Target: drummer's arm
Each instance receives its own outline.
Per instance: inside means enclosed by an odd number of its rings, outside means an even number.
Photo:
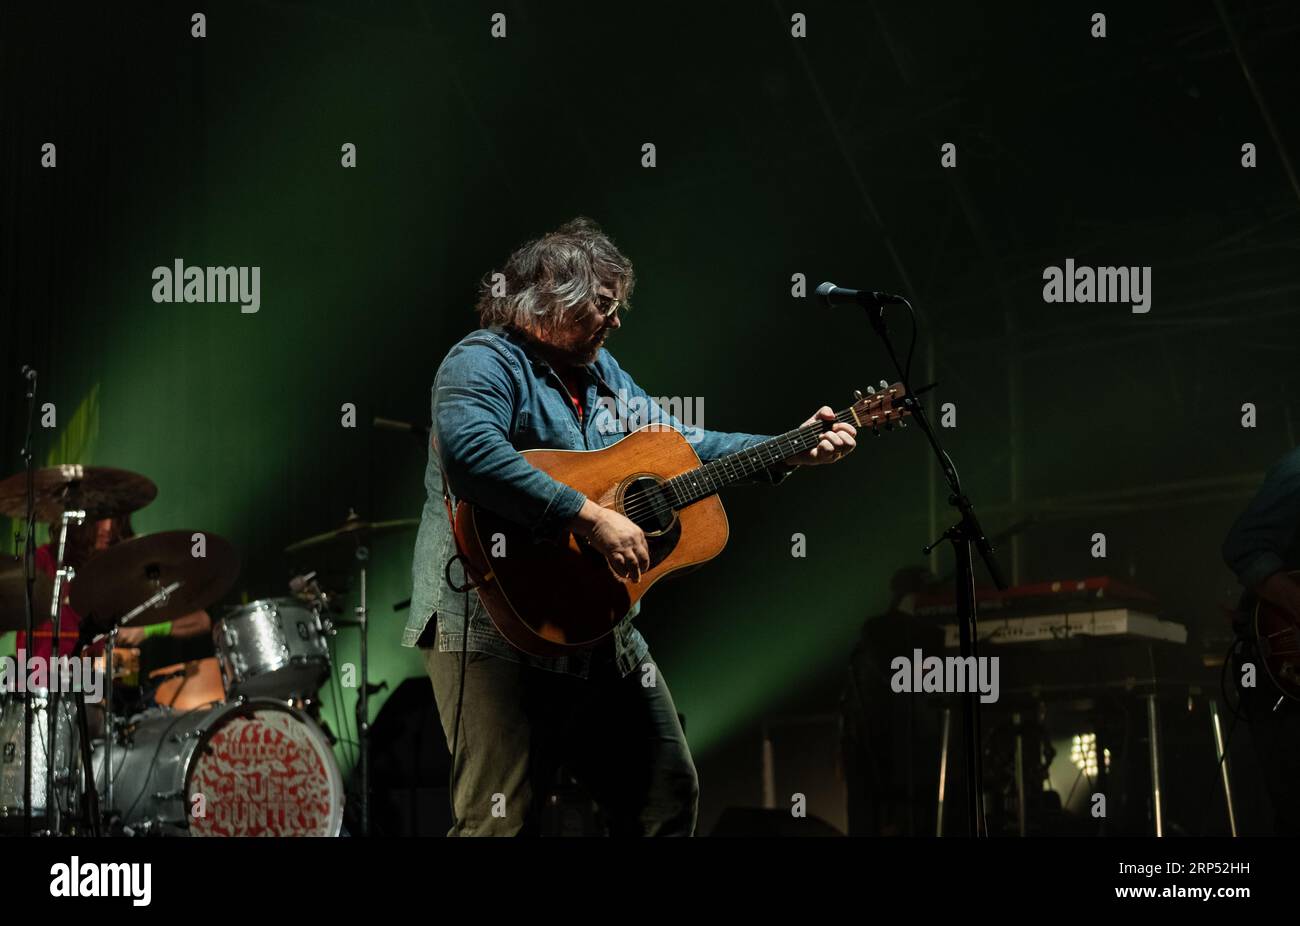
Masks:
[[[119,645],[138,646],[147,637],[155,635],[169,635],[180,638],[196,636],[210,632],[212,622],[206,610],[200,610],[177,618],[169,623],[144,627],[124,627],[119,630],[117,641]]]
[[[189,637],[196,636],[210,632],[212,624],[211,618],[206,610],[200,610],[175,619],[172,623],[171,634],[176,637]]]

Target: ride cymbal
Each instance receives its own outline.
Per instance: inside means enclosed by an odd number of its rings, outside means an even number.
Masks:
[[[354,511],[350,511],[343,524],[338,528],[294,543],[285,548],[284,553],[294,553],[315,547],[348,541],[359,542],[374,537],[418,527],[419,519],[404,519],[376,522],[367,521],[360,518]]]
[[[233,584],[239,573],[239,557],[233,546],[219,535],[200,531],[176,530],[131,538],[94,555],[77,573],[72,587],[71,606],[99,629],[107,630],[160,591],[176,582],[182,584],[163,601],[151,606],[130,620],[130,626],[144,626],[163,622],[206,608],[219,600]],[[203,536],[203,556],[195,556],[196,534]]]

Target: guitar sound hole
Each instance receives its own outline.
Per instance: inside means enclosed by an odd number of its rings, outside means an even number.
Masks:
[[[659,533],[665,531],[672,525],[674,518],[673,509],[655,477],[643,476],[632,480],[625,489],[623,496],[623,513],[647,533]]]

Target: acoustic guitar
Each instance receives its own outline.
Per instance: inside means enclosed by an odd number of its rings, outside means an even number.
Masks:
[[[1300,700],[1300,628],[1293,617],[1278,605],[1260,598],[1256,603],[1254,621],[1260,654],[1268,675],[1281,691],[1292,699]],[[1300,581],[1300,570],[1288,573],[1292,580]]]
[[[703,465],[683,433],[665,425],[649,424],[601,451],[541,450],[522,451],[527,462],[603,506],[621,512],[645,531],[651,564],[635,582],[615,574],[602,554],[572,533],[561,542],[535,541],[526,528],[498,514],[461,500],[454,515],[455,535],[470,578],[497,630],[517,649],[536,656],[557,656],[600,642],[657,581],[714,559],[724,548],[730,532],[718,491],[816,445],[834,422],[817,421]],[[898,382],[880,392],[870,392],[836,415],[835,421],[852,423],[860,434],[888,431],[910,414],[916,397],[907,396]]]

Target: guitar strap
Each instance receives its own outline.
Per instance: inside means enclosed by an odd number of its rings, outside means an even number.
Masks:
[[[439,468],[441,478],[444,503],[449,525],[452,531],[453,540],[455,540],[453,502],[447,484],[446,474],[443,468],[435,445],[431,448],[433,452]]]

